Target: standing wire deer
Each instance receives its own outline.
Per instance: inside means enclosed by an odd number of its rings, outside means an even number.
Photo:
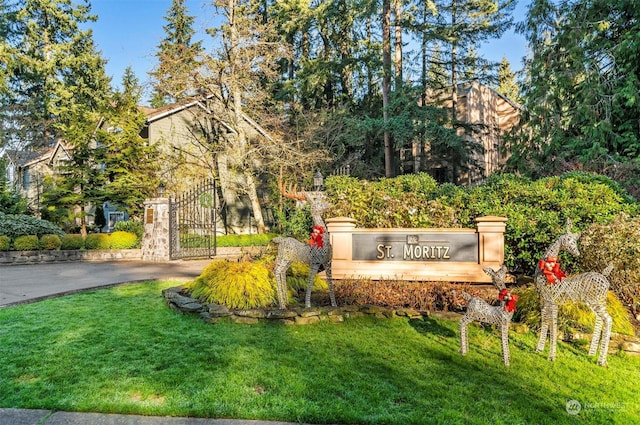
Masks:
[[[544,351],[548,331],[550,341],[549,360],[556,360],[558,306],[569,300],[586,304],[595,313],[595,320],[594,329],[589,351],[589,355],[595,355],[599,347],[600,351],[597,364],[604,366],[606,362],[611,332],[612,320],[606,308],[607,294],[610,284],[607,277],[613,268],[610,264],[602,273],[596,272],[588,272],[565,277],[552,284],[544,274],[542,267],[537,267],[534,276],[534,282],[541,300],[541,330],[536,352]],[[577,245],[580,233],[571,233],[571,221],[568,219],[565,233],[555,240],[544,253],[543,260],[552,257],[557,257],[560,250],[563,249],[576,256],[580,255]]]
[[[467,310],[465,314],[461,319],[459,323],[460,337],[460,352],[463,356],[467,354],[468,348],[467,328],[470,323],[475,321],[500,326],[503,360],[506,366],[510,366],[510,355],[508,338],[509,326],[515,310],[515,303],[518,299],[516,295],[510,293],[506,287],[505,282],[507,274],[507,268],[503,265],[496,271],[490,268],[485,268],[482,270],[492,278],[492,282],[500,291],[499,293],[500,305],[496,306],[491,305],[482,299],[463,292],[463,297],[468,300]]]
[[[332,251],[329,232],[328,234],[322,215],[330,206],[323,192],[298,192],[295,186],[291,189],[286,190],[280,177],[278,184],[281,193],[287,198],[299,201],[306,201],[309,205],[313,221],[314,228],[322,228],[321,241],[313,245],[301,242],[291,237],[278,237],[271,240],[278,245],[278,249],[274,271],[280,309],[286,309],[288,300],[287,291],[286,273],[293,262],[301,262],[309,265],[310,271],[305,297],[305,307],[311,307],[311,293],[314,280],[321,267],[324,267],[329,288],[330,301],[332,306],[337,306],[335,299],[334,290],[331,274],[331,267]]]

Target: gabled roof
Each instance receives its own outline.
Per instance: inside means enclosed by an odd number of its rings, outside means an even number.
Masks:
[[[29,167],[37,163],[42,162],[47,162],[50,166],[53,161],[60,153],[64,154],[67,158],[71,158],[70,147],[60,140],[59,139],[54,146],[41,153],[31,152],[30,158],[18,166],[25,168]]]
[[[208,114],[213,114],[201,101],[202,97],[197,98],[188,99],[172,104],[163,106],[159,108],[139,107],[142,112],[147,116],[147,124],[150,124],[174,114],[187,110],[193,107],[199,108]],[[272,141],[272,138],[265,129],[260,126],[247,115],[243,112],[242,116],[243,120],[257,131],[261,135],[267,139]],[[234,129],[227,123],[222,120],[218,117],[214,116],[214,118],[224,126],[229,131],[234,132]],[[204,99],[208,100],[213,99],[221,102],[218,96],[209,93]]]

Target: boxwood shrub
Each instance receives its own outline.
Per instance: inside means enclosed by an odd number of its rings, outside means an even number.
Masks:
[[[5,235],[0,235],[0,251],[6,251],[10,250],[11,246],[11,238]]]
[[[67,234],[61,238],[61,250],[80,250],[85,248],[85,242],[83,237],[79,234]]]
[[[111,243],[109,234],[103,233],[95,233],[87,235],[85,242],[85,249],[108,249],[111,247]]]
[[[19,251],[23,251],[38,250],[39,248],[39,240],[37,235],[22,235],[24,236],[19,236],[14,239],[13,244],[15,250]]]
[[[40,249],[47,250],[59,250],[61,247],[61,239],[59,235],[53,234],[45,234],[40,237],[39,244]]]

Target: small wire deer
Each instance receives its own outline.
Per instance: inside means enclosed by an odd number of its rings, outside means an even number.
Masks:
[[[502,350],[504,365],[510,366],[509,335],[509,326],[515,310],[516,295],[510,293],[506,287],[505,282],[507,274],[507,268],[503,265],[496,271],[490,268],[485,268],[482,270],[492,278],[492,282],[500,291],[499,295],[500,305],[496,306],[491,305],[482,299],[465,293],[462,294],[468,301],[467,310],[465,314],[461,319],[459,323],[460,335],[460,352],[463,356],[467,354],[468,350],[468,346],[467,329],[469,324],[475,321],[499,326],[501,333]]]
[[[278,249],[274,271],[280,309],[286,309],[288,301],[286,275],[287,271],[293,262],[301,262],[309,265],[310,271],[305,297],[305,307],[311,307],[311,293],[314,280],[321,267],[324,267],[329,288],[330,301],[332,306],[337,306],[331,274],[331,267],[332,251],[330,237],[321,215],[330,207],[323,192],[298,192],[295,186],[286,191],[281,178],[278,182],[278,186],[283,196],[300,201],[305,201],[309,204],[314,226],[320,226],[324,231],[322,235],[322,242],[312,246],[307,243],[303,243],[292,237],[278,237],[271,240],[278,245]]]
[[[594,331],[588,355],[595,355],[599,347],[600,351],[597,363],[602,366],[606,364],[611,332],[612,320],[606,308],[607,294],[610,284],[607,277],[613,268],[610,264],[602,273],[596,272],[589,272],[567,276],[555,283],[549,283],[540,267],[536,268],[534,275],[534,282],[541,300],[541,330],[536,352],[544,351],[548,332],[550,341],[549,360],[556,360],[558,306],[569,300],[586,304],[595,314]],[[571,221],[567,220],[566,232],[553,242],[545,252],[543,258],[557,257],[560,250],[563,249],[576,256],[580,255],[577,244],[581,234],[571,232]]]

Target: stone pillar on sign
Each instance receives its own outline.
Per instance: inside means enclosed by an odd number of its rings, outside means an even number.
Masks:
[[[142,253],[142,259],[145,261],[152,261],[161,262],[170,260],[170,229],[169,198],[160,197],[162,198],[154,198],[146,200],[144,204],[144,231],[141,245]]]

